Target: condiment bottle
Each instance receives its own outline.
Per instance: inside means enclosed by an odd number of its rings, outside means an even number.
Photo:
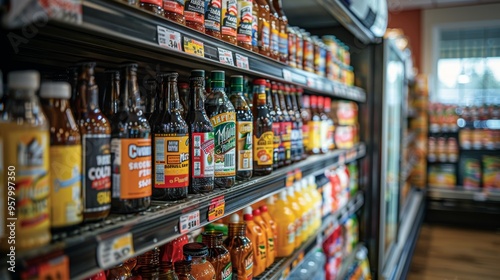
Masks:
[[[290,135],[291,143],[291,161],[294,162],[300,161],[301,157],[299,149],[299,119],[297,119],[296,112],[293,107],[291,93],[292,95],[290,86],[285,85],[284,95],[285,103],[285,110],[287,111],[289,118],[291,122],[291,137]]]
[[[145,98],[145,108],[144,115],[145,117],[148,121],[151,128],[153,125],[150,121],[154,113],[156,105],[156,91],[157,83],[155,79],[147,79],[145,82],[146,91]]]
[[[259,52],[259,4],[257,0],[252,0],[252,50],[257,53]]]
[[[231,93],[229,98],[235,109],[236,113],[236,179],[241,180],[247,180],[252,177],[253,163],[253,116],[251,110],[243,96],[243,77],[239,75],[233,75],[231,78]]]
[[[319,154],[321,147],[321,120],[320,115],[318,111],[318,97],[313,95],[314,96],[310,96],[311,118],[308,123],[309,131],[308,152],[311,154]]]
[[[183,246],[183,253],[186,260],[191,261],[191,273],[194,278],[198,280],[211,280],[216,279],[216,273],[214,268],[212,264],[206,260],[208,253],[208,249],[205,244],[201,243],[193,242],[195,243],[189,243]]]
[[[185,24],[186,26],[199,31],[203,33],[205,32],[205,4],[204,0],[185,0],[184,8],[184,12]]]
[[[273,167],[273,147],[274,135],[272,127],[272,121],[269,108],[268,109],[266,90],[266,80],[262,79],[254,80],[253,97],[254,98],[253,115],[253,174],[260,176],[271,174]]]
[[[118,112],[119,101],[120,81],[120,71],[117,69],[106,69],[105,72],[106,80],[106,84],[103,95],[102,100],[102,111],[109,120]]]
[[[265,56],[270,56],[270,39],[271,35],[270,16],[270,10],[269,6],[265,0],[256,0],[259,6],[258,9],[258,43],[259,53]]]
[[[164,16],[168,19],[172,21],[176,22],[180,24],[185,25],[186,22],[184,16],[184,6],[185,0],[163,0],[163,4]]]
[[[279,83],[278,86],[279,104],[283,117],[283,121],[281,124],[282,138],[282,142],[284,146],[285,152],[285,158],[284,165],[290,165],[292,161],[292,138],[291,140],[292,132],[292,120],[289,114],[287,109],[284,94],[285,96],[285,88],[283,84]]]
[[[326,142],[322,147],[323,153],[325,153],[334,149],[335,147],[334,139],[335,131],[335,127],[334,122],[330,116],[331,112],[331,98],[325,96],[324,101],[324,114],[326,118],[325,122],[326,130]]]
[[[44,99],[43,109],[48,121],[50,125],[50,139],[49,162],[50,170],[49,174],[50,178],[50,199],[52,202],[50,205],[50,221],[52,229],[59,231],[78,224],[83,221],[82,210],[82,197],[81,172],[82,168],[81,163],[82,158],[81,153],[81,136],[68,101],[71,94],[71,89],[69,84],[65,82],[48,82],[42,84],[40,91],[40,96]]]
[[[253,0],[237,0],[238,11],[237,22],[237,42],[238,46],[242,47],[249,50],[252,50],[252,24],[253,20],[252,9],[253,4],[252,3]]]
[[[189,193],[206,193],[214,190],[214,129],[206,113],[204,105],[204,96],[205,70],[192,70],[190,79],[189,108],[186,121],[189,129],[190,145],[191,165],[189,169]]]
[[[274,8],[272,4],[272,0],[266,0],[270,10],[270,15],[269,19],[270,27],[270,58],[277,60],[279,59],[279,18],[278,14]]]
[[[274,149],[276,152],[276,145],[277,147],[277,159],[278,167],[281,167],[285,165],[285,161],[286,155],[285,146],[284,139],[283,141],[285,131],[283,130],[285,127],[284,123],[285,121],[282,110],[281,111],[280,104],[279,95],[278,91],[279,87],[275,81],[271,83],[272,96],[273,96],[272,100],[275,113],[275,116],[273,120],[273,126],[272,124],[274,135]],[[275,138],[279,135],[279,140]]]
[[[303,124],[302,128],[302,132],[304,149],[304,153],[303,158],[307,156],[308,153],[310,153],[310,137],[309,139],[310,133],[311,118],[310,101],[310,97],[307,95],[300,94],[301,87],[300,89],[299,87],[299,98],[298,103],[302,106],[300,110],[300,112]]]
[[[138,109],[140,98],[137,77],[137,69],[138,65],[135,63],[129,63],[122,66],[122,78],[119,107],[119,111],[112,120],[112,134],[111,147],[112,171],[112,212],[117,213],[132,213],[146,210],[150,206],[152,189],[151,168],[151,130],[148,122],[144,116],[142,110]]]
[[[278,233],[277,222],[273,219],[269,213],[268,207],[267,205],[263,205],[259,207],[260,213],[261,211],[261,216],[266,225],[267,229],[271,229],[273,241],[273,246],[269,245],[269,246],[273,247],[274,254],[273,254],[275,258],[277,256],[278,238]],[[266,204],[273,204],[274,198],[275,197],[271,196],[266,200]],[[272,242],[269,240],[268,243]],[[268,239],[269,239],[269,235],[268,234]],[[269,260],[268,263],[269,265]]]
[[[264,220],[259,209],[253,209],[252,211],[252,215],[255,223],[261,228],[266,239],[265,245],[266,251],[266,261],[265,266],[266,268],[270,266],[274,261],[276,252],[275,253],[274,235],[273,231]],[[267,212],[267,207],[266,210]]]
[[[297,47],[296,43],[297,41],[297,36],[294,28],[289,26],[287,26],[287,36],[288,52],[288,56],[287,61],[288,59],[288,65],[292,67],[297,68],[296,53]]]
[[[288,44],[288,20],[283,10],[282,5],[282,1],[280,0],[273,0],[273,6],[278,15],[279,29],[279,60],[284,63],[287,63],[288,59],[288,51],[289,53]]]
[[[162,1],[163,0],[141,0],[138,2],[140,2],[139,6],[143,9],[158,15],[163,15],[164,13],[162,6],[163,6]]]
[[[296,162],[302,159],[305,152],[304,150],[303,135],[302,131],[303,127],[303,123],[301,115],[301,111],[297,101],[299,97],[300,88],[294,86],[290,86],[290,99],[292,104],[291,107],[292,109],[290,113],[295,115],[295,119],[296,125],[295,123],[296,130],[295,130],[297,142],[297,152],[296,156],[292,160]]]
[[[144,254],[140,255],[136,258],[136,264],[131,272],[135,275],[140,275],[141,273],[140,271],[142,267],[158,267],[160,264],[160,251],[157,247],[152,250],[148,251]]]
[[[128,268],[128,267],[122,264],[120,264],[106,271],[106,279],[109,280],[126,280],[131,278],[132,274]]]
[[[230,219],[228,226],[228,236],[224,242],[224,246],[229,250],[233,267],[233,279],[238,280],[243,280],[252,279],[253,275],[253,245],[249,238],[246,235],[246,224],[240,221],[238,214],[233,214]]]
[[[303,37],[302,33],[298,27],[295,27],[296,41],[295,59],[296,63],[296,67],[299,69],[304,69],[303,61],[304,55],[304,44]]]
[[[221,26],[221,36],[222,40],[235,45],[237,44],[237,23],[238,9],[237,0],[222,0]]]
[[[301,29],[302,34],[303,38],[303,69],[306,71],[310,72],[314,72],[314,48],[313,44],[312,39],[309,32],[304,31],[306,30]]]
[[[188,126],[182,117],[180,111],[180,105],[177,84],[178,73],[172,72],[167,75],[168,84],[164,89],[164,106],[163,114],[157,119],[153,129],[153,165],[154,179],[153,198],[159,200],[178,200],[187,198],[189,178],[189,135]]]
[[[179,280],[197,280],[191,273],[191,261],[181,260],[174,263],[174,267],[175,273],[176,273]]]
[[[221,5],[222,0],[204,0],[205,4],[205,15],[204,19],[205,27],[205,34],[209,35],[216,38],[221,39],[221,11],[222,3]]]
[[[211,72],[211,78],[212,88],[210,93],[205,101],[205,108],[207,113],[214,128],[214,141],[215,149],[214,153],[215,165],[215,185],[221,188],[229,188],[235,185],[236,165],[235,166],[236,149],[236,115],[234,107],[229,100],[224,90],[225,82],[224,71],[216,70]]]
[[[100,220],[108,216],[111,208],[111,149],[110,145],[111,137],[111,127],[109,121],[100,110],[98,103],[98,87],[95,81],[94,72],[95,62],[85,62],[78,65],[79,69],[77,91],[78,97],[76,101],[78,110],[76,113],[82,139],[83,171],[82,169],[83,207],[84,222],[95,221]]]
[[[223,244],[223,232],[213,231],[211,232],[202,232],[202,243],[206,244],[208,248],[208,254],[207,259],[213,266],[215,270],[216,274],[216,280],[231,280],[233,275],[232,270],[232,266],[231,257],[229,252]]]
[[[1,232],[0,239],[0,249],[9,254],[17,254],[12,249],[12,240],[15,240],[15,250],[24,250],[38,247],[47,244],[50,240],[50,222],[49,213],[50,209],[49,152],[50,137],[49,132],[49,124],[41,108],[39,99],[36,95],[40,82],[40,74],[36,71],[15,71],[9,73],[7,80],[9,96],[0,123],[0,160],[3,166],[0,170],[0,176],[2,187],[0,191],[5,203],[1,212],[3,221],[10,219],[15,219],[15,228]],[[7,197],[15,198],[16,204],[16,211],[12,212],[7,209]],[[14,231],[15,239],[11,238]],[[15,197],[10,193],[15,192]]]

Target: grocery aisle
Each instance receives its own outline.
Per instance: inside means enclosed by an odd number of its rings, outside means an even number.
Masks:
[[[423,224],[413,257],[407,280],[418,280],[445,279],[457,280],[478,279],[498,279],[500,274],[500,231],[489,231],[452,227],[437,225]]]

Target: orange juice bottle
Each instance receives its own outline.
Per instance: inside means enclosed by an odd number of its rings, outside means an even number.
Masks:
[[[314,230],[318,230],[320,228],[322,219],[322,211],[321,213],[323,197],[322,196],[317,189],[316,181],[314,176],[310,176],[307,180],[308,187],[309,191],[310,192],[314,202],[314,206],[313,208],[315,213],[314,216],[315,216],[313,224],[314,224],[313,228]]]
[[[315,208],[313,206],[315,205],[314,202],[310,189],[308,188],[307,181],[303,179],[301,179],[299,183],[300,187],[300,189],[299,193],[301,193],[307,206],[308,214],[308,219],[309,223],[308,228],[308,236],[311,236],[317,229],[315,228],[316,216]]]
[[[302,226],[303,230],[303,241],[304,241],[310,237],[312,233],[312,222],[310,213],[311,213],[308,205],[304,197],[304,195],[302,191],[302,185],[300,181],[296,181],[293,186],[294,190],[294,194],[295,200],[299,205],[302,211],[302,218],[303,222]]]
[[[261,213],[261,216],[264,221],[265,222],[267,227],[271,229],[273,234],[274,250],[274,254],[275,258],[277,256],[278,238],[278,230],[277,225],[275,221],[271,215],[269,214],[268,205],[275,204],[274,203],[274,198],[275,197],[271,196],[266,200],[267,204],[265,205],[260,206],[259,209]]]
[[[264,230],[255,222],[252,213],[252,207],[246,207],[243,211],[243,218],[246,224],[246,234],[248,238],[252,241],[254,254],[253,271],[253,277],[257,276],[262,273],[266,269],[267,241],[266,235]]]
[[[277,257],[285,257],[291,255],[293,252],[295,247],[296,227],[296,218],[295,214],[292,210],[288,205],[289,203],[287,199],[287,191],[283,190],[279,195],[279,197],[274,204],[268,204],[270,215],[275,219],[278,233],[277,246],[275,246],[277,253]]]
[[[297,248],[302,244],[305,239],[304,232],[304,227],[303,210],[301,206],[299,204],[295,196],[294,186],[290,186],[292,187],[287,187],[287,193],[288,205],[292,210],[293,211],[296,218],[296,231],[295,244],[295,248]]]
[[[255,208],[252,212],[254,218],[254,222],[258,224],[264,232],[266,237],[266,268],[270,266],[274,261],[275,257],[275,253],[274,236],[272,229],[267,225],[263,218],[260,210]]]

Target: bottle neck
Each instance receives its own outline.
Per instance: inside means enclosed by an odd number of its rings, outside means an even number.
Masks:
[[[192,77],[194,78],[190,78],[190,101],[189,105],[191,111],[203,111],[204,109],[204,98],[205,94],[204,87],[204,78],[202,77]]]
[[[180,111],[180,104],[177,83],[176,79],[174,80],[169,80],[165,89],[166,91],[164,97],[165,112],[166,111],[171,112],[171,113]]]
[[[299,95],[297,94],[293,94],[291,98],[292,102],[292,106],[294,111],[298,111],[300,110],[299,105],[298,98],[299,100]]]
[[[219,247],[222,246],[223,241],[222,238],[217,238],[219,237],[212,235],[208,235],[210,236],[202,236],[202,243],[204,243],[209,248]]]
[[[94,71],[94,67],[85,65],[82,68],[78,78],[79,82],[78,88],[80,92],[80,98],[79,102],[80,104],[79,109],[82,111],[91,111],[99,109],[98,98],[98,87],[95,82]]]
[[[140,108],[140,98],[138,86],[137,75],[135,71],[131,69],[126,69],[125,77],[122,88],[122,92],[120,94],[120,110],[123,111],[123,110],[136,109]]]
[[[120,77],[115,73],[110,73],[107,79],[108,83],[106,95],[104,98],[105,101],[103,105],[107,108],[106,109],[102,109],[108,114],[114,114],[118,112],[119,106],[119,99]]]
[[[212,81],[211,84],[211,90],[214,91],[224,91],[224,81]]]
[[[230,238],[238,236],[245,236],[246,229],[246,225],[244,222],[241,222],[237,223],[229,223],[228,228],[228,238]]]

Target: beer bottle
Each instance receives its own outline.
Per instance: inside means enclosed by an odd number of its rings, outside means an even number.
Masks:
[[[293,163],[299,161],[301,157],[299,147],[299,123],[300,117],[297,116],[296,111],[297,108],[294,109],[292,101],[292,96],[291,87],[285,84],[285,89],[284,93],[285,97],[286,109],[287,112],[291,121],[291,159]]]
[[[164,99],[164,94],[166,89],[168,85],[168,77],[170,74],[170,72],[159,72],[156,76],[156,84],[155,105],[154,110],[152,115],[150,116],[149,121],[151,128],[153,128],[156,123],[157,120],[163,116],[165,108]]]
[[[229,188],[235,185],[235,181],[236,167],[235,163],[236,137],[236,115],[234,107],[229,100],[224,90],[224,71],[216,70],[211,72],[211,91],[205,102],[205,108],[212,124],[214,128],[214,139],[215,149],[214,153],[215,163],[215,184],[221,188]]]
[[[149,123],[151,128],[152,128],[152,123],[149,122],[155,110],[156,104],[156,91],[157,83],[155,79],[147,79],[145,82],[146,89],[145,110],[144,115],[146,119],[147,119]]]
[[[273,161],[272,166],[273,164],[273,171],[279,167],[279,149],[281,144],[280,125],[279,121],[277,118],[276,112],[274,109],[272,92],[271,91],[271,84],[269,80],[266,80],[266,85],[265,89],[266,93],[266,99],[272,124],[273,140]]]
[[[112,167],[112,212],[117,213],[132,213],[145,210],[150,206],[152,189],[151,173],[151,130],[148,122],[139,108],[140,102],[137,74],[138,65],[135,63],[122,64],[122,78],[118,112],[112,120],[112,136],[111,145]]]
[[[182,116],[185,121],[186,119],[188,110],[189,110],[188,102],[186,101],[190,93],[190,89],[189,84],[184,82],[179,82],[178,85],[179,90],[178,92],[179,96],[180,108],[181,116]]]
[[[281,167],[285,165],[286,152],[285,150],[284,135],[285,131],[284,130],[285,126],[283,113],[280,107],[280,102],[278,90],[279,90],[279,86],[276,82],[272,82],[271,85],[272,96],[273,96],[272,100],[275,113],[275,117],[273,120],[273,129],[274,133],[280,137],[279,141],[274,140],[274,145],[278,144],[278,167]]]
[[[301,106],[300,108],[300,112],[303,124],[302,129],[303,142],[304,150],[303,158],[307,157],[307,155],[309,152],[309,148],[310,148],[309,144],[310,138],[309,140],[310,132],[311,119],[310,102],[310,97],[306,95],[303,95],[303,91],[300,87],[299,89],[298,102]]]
[[[308,150],[310,154],[319,154],[321,146],[321,119],[320,115],[318,111],[318,96],[312,95],[310,98],[311,117],[308,123],[309,125],[309,139]]]
[[[291,150],[292,152],[291,143],[292,125],[292,121],[286,107],[286,104],[284,94],[284,88],[283,84],[279,83],[278,86],[279,104],[283,117],[283,122],[281,122],[282,137],[282,141],[285,149],[285,160],[284,165],[290,165],[291,163],[292,155]]]
[[[153,141],[154,145],[153,162],[154,179],[153,198],[157,200],[179,200],[187,197],[189,180],[189,135],[188,126],[181,115],[177,83],[178,73],[173,72],[166,75],[167,85],[163,88],[164,92],[164,106],[163,113],[156,121],[153,130]]]
[[[205,70],[193,70],[190,77],[189,108],[186,121],[189,129],[191,164],[189,171],[189,193],[206,193],[214,190],[214,140],[213,127],[206,113],[204,106],[204,96]]]
[[[293,86],[291,86],[291,97],[290,97],[292,104],[292,110],[295,115],[295,117],[297,124],[297,131],[296,129],[297,139],[298,153],[295,158],[294,161],[298,161],[304,158],[305,149],[304,151],[303,132],[302,133],[303,128],[303,122],[301,114],[301,110],[298,104],[300,88]]]
[[[106,84],[103,95],[102,100],[102,111],[108,119],[114,118],[113,117],[118,111],[120,83],[120,73],[118,69],[106,69],[105,72],[106,80]]]
[[[111,135],[111,127],[109,121],[101,111],[98,105],[98,85],[95,83],[94,70],[96,62],[85,62],[79,64],[78,84],[77,85],[79,98],[76,101],[78,110],[76,114],[82,140],[83,169],[82,172],[83,204],[83,216],[85,222],[100,220],[108,216],[111,206],[111,149],[110,145]]]
[[[254,100],[253,113],[253,174],[260,176],[271,174],[273,167],[273,148],[274,134],[272,128],[272,121],[267,102],[266,87],[266,80],[262,79],[258,79],[254,81],[253,96]]]
[[[236,113],[236,179],[241,180],[246,180],[251,179],[253,167],[253,135],[253,118],[251,109],[243,96],[243,76],[237,75],[233,75],[230,80],[231,90],[229,98],[235,109]]]
[[[56,231],[65,230],[82,222],[83,221],[82,210],[82,199],[81,195],[82,191],[81,179],[82,159],[81,154],[82,150],[80,133],[68,101],[71,95],[71,86],[66,82],[49,82],[41,84],[40,95],[44,100],[43,109],[50,125],[50,147],[49,152],[50,156],[49,161],[50,170],[49,174],[50,178],[50,198],[52,202],[50,205],[50,216],[52,229]]]

